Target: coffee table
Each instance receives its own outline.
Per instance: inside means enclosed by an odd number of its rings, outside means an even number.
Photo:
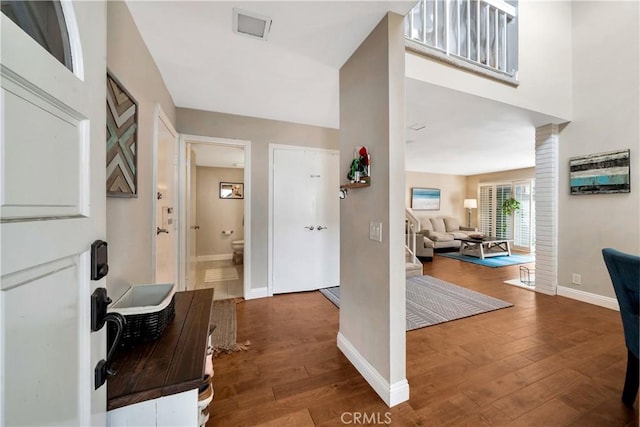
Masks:
[[[511,251],[510,244],[511,240],[500,238],[493,236],[489,236],[482,239],[467,238],[461,239],[460,252],[461,255],[466,255],[476,257],[483,259],[496,256],[511,256]]]

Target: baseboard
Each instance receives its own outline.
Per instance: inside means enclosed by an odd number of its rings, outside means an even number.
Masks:
[[[337,338],[337,343],[338,347],[387,405],[392,407],[398,404],[409,400],[409,385],[407,379],[391,384],[386,380],[380,374],[358,351],[348,340],[346,337],[339,332]]]
[[[619,311],[619,306],[617,299],[587,292],[567,287],[557,286],[557,295],[562,296],[595,305],[614,310]]]
[[[233,255],[234,254],[230,253],[228,254],[224,254],[206,255],[202,255],[197,257],[197,261],[200,262],[217,261],[228,260],[232,260]]]
[[[250,289],[249,294],[244,296],[245,300],[255,299],[268,297],[268,288],[266,287],[263,287],[259,288],[254,288]]]

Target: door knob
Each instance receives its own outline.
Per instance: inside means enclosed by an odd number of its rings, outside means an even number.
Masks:
[[[162,229],[164,228],[157,227],[157,235],[162,234],[160,233],[164,233],[169,234],[169,231],[166,229]]]
[[[306,226],[305,228],[309,230],[314,230],[315,227],[313,226]]]
[[[198,225],[193,225],[195,226],[191,226],[190,228],[195,230],[199,230],[200,228],[200,226]]]
[[[317,225],[317,230],[320,231],[326,229],[328,229],[328,227],[324,227],[320,225],[318,227]]]

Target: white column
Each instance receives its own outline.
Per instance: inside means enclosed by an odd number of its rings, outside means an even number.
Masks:
[[[558,241],[558,158],[559,131],[557,124],[547,124],[547,125],[536,128],[536,192],[535,196],[536,210],[536,242],[535,247],[536,263],[535,290],[539,292],[550,295],[556,295],[558,262],[557,263]]]

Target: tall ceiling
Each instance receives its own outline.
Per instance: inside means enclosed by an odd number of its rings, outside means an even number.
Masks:
[[[141,35],[155,60],[176,106],[334,128],[339,128],[339,69],[388,11],[405,15],[416,1],[290,1],[284,2],[262,1],[249,2],[187,1],[142,1],[128,0],[127,4]],[[406,130],[406,168],[413,171],[465,175],[534,166],[534,125],[544,123],[543,116],[470,95],[408,79],[406,83],[406,126],[418,123],[427,125],[422,131]],[[232,32],[233,7],[270,17],[273,21],[267,42]]]

